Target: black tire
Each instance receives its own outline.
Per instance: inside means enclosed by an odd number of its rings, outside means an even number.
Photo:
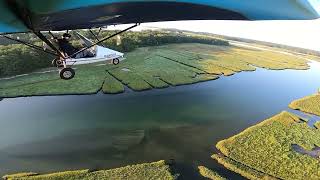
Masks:
[[[121,61],[117,58],[115,59],[113,59],[112,62],[114,65],[118,65],[120,62]]]
[[[74,78],[75,74],[75,71],[71,68],[62,68],[64,69],[60,70],[59,74],[61,79],[65,80],[69,80]]]
[[[52,62],[53,67],[59,67],[57,68],[62,67],[63,67],[63,62],[62,61],[58,59],[54,59]]]

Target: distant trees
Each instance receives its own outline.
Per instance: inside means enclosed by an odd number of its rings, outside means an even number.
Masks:
[[[221,45],[225,46],[229,45],[228,41],[213,38],[206,36],[195,36],[181,33],[162,31],[149,31],[135,32],[129,31],[121,35],[121,41],[117,43],[117,39],[113,38],[109,40],[104,42],[103,44],[112,49],[124,52],[128,52],[132,51],[137,48],[141,47],[152,46],[156,46],[173,43],[199,43],[215,45]],[[9,76],[24,73],[30,72],[40,68],[50,67],[51,61],[54,57],[39,51],[34,50],[30,48],[7,39],[0,37],[0,77]],[[32,34],[17,34],[13,35],[10,35],[11,37],[30,42],[34,44],[41,44],[42,42]],[[104,37],[109,36],[118,31],[102,31],[99,36]],[[80,33],[89,38],[93,40],[95,39],[89,31],[81,30]],[[74,37],[72,43],[79,47],[80,41]],[[62,32],[55,35],[58,36],[62,36]]]
[[[121,43],[118,47],[116,44],[116,38],[111,41],[106,41],[104,44],[107,46],[120,51],[127,52],[134,50],[136,48],[150,46],[157,46],[166,44],[177,43],[198,43],[216,45],[220,45],[227,46],[229,45],[228,41],[226,41],[209,37],[199,36],[194,36],[178,33],[167,32],[161,31],[145,31],[141,32],[130,32],[126,33],[121,36]],[[100,34],[101,38],[112,34],[115,31],[106,31]],[[94,38],[93,37],[89,35],[90,38]]]
[[[14,45],[0,46],[0,76],[7,76],[25,73],[27,73],[36,69],[47,67],[50,65],[50,61],[53,57],[44,53],[39,51],[35,51],[23,45],[13,44]]]

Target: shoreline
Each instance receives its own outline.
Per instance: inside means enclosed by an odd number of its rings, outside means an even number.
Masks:
[[[76,179],[93,178],[95,179],[99,177],[103,179],[110,178],[114,178],[116,177],[120,179],[124,178],[129,179],[127,178],[140,179],[138,178],[148,179],[154,177],[161,177],[165,179],[169,179],[174,180],[178,178],[179,174],[176,172],[174,160],[161,160],[153,162],[128,165],[121,167],[103,170],[104,169],[94,169],[72,170],[68,170],[64,171],[47,173],[23,172],[5,175],[1,178],[4,180],[27,179],[47,179],[58,178],[69,179],[67,178]]]
[[[204,83],[221,79],[222,78],[226,78],[237,75],[237,74],[245,72],[246,73],[253,73],[257,71],[258,69],[270,71],[284,71],[288,70],[301,71],[305,71],[310,70],[310,66],[309,69],[289,69],[291,68],[285,69],[272,69],[255,66],[251,65],[257,69],[253,70],[246,70],[238,72],[235,73],[230,75],[226,75],[208,74],[209,75],[216,75],[215,79],[204,80],[200,80],[196,82],[187,83],[183,83],[175,85],[169,84],[170,83],[163,81],[169,85],[166,87],[152,87],[147,89],[137,90],[131,88],[126,84],[125,84],[120,80],[116,78],[124,87],[124,91],[112,93],[106,92],[103,91],[103,86],[105,82],[105,80],[103,83],[100,88],[96,92],[80,93],[70,93],[44,94],[29,95],[9,96],[2,96],[0,97],[0,101],[7,99],[23,98],[40,97],[45,97],[66,96],[77,96],[96,95],[100,93],[101,93],[105,95],[117,95],[129,93],[135,93],[144,92],[163,89],[179,87],[188,86]],[[108,71],[106,72],[111,75],[114,79],[116,77]],[[310,62],[311,63],[318,63],[320,62],[314,61]]]
[[[254,72],[259,68],[270,70],[282,71],[289,70],[309,70],[311,61],[304,59],[297,55],[288,55],[268,50],[260,52],[252,50],[244,50],[237,46],[227,49],[220,49],[215,46],[205,45],[196,43],[190,44],[172,44],[161,46],[140,48],[132,52],[128,53],[128,60],[116,67],[106,65],[105,67],[85,65],[77,67],[79,71],[76,78],[67,82],[58,80],[54,72],[56,70],[49,70],[42,72],[35,72],[28,75],[18,75],[17,78],[9,78],[9,80],[1,79],[0,97],[5,98],[12,98],[42,96],[84,95],[97,94],[100,90],[105,94],[119,94],[123,93],[129,89],[135,92],[140,92],[155,89],[161,89],[171,87],[195,84],[218,79],[218,78],[231,76],[243,72]],[[129,66],[130,71],[123,71],[123,69],[128,69]],[[80,93],[71,93],[78,91],[83,91]],[[66,92],[66,93],[61,92],[60,88]],[[36,74],[42,74],[41,76]]]
[[[290,159],[292,161],[280,158],[284,156],[298,156],[293,153],[298,153],[301,155],[297,159],[304,167],[303,163],[309,163],[311,157],[314,162],[320,160],[320,150],[319,145],[320,141],[315,137],[320,123],[320,119],[316,121],[313,128],[309,125],[307,120],[293,112],[284,111],[247,128],[239,133],[218,142],[216,145],[218,152],[212,155],[212,157],[226,168],[235,172],[249,179],[262,179],[266,177],[275,178],[295,177],[298,178],[302,174],[294,171],[290,173],[291,169],[299,169],[300,166],[296,165],[296,160]],[[265,158],[272,158],[266,155],[260,153],[265,151],[270,152],[277,158],[278,164],[289,164],[287,168],[286,166],[281,167],[281,171],[279,173],[274,167],[270,166],[270,162]],[[300,108],[296,108],[292,107],[292,104],[298,101],[309,101],[314,95],[310,95],[293,101],[287,106],[294,110],[303,113],[310,113],[299,110]],[[289,150],[286,150],[286,144],[281,143],[284,139],[290,146]],[[297,131],[302,133],[306,133],[304,137],[300,137],[296,135]],[[311,168],[305,176],[309,176],[313,174],[313,170]],[[278,131],[287,134],[280,136],[275,129],[278,129]],[[269,143],[280,143],[280,148]],[[256,158],[259,158],[266,161],[266,162],[257,161]],[[242,142],[247,138],[254,138],[247,141],[250,142]],[[249,143],[244,147],[238,147],[244,143]],[[253,156],[251,151],[257,152],[257,154]],[[258,141],[266,141],[263,145]],[[263,171],[259,171],[256,167],[265,170]],[[307,138],[309,143],[305,140],[302,138]],[[301,144],[301,141],[307,143],[307,144]],[[275,151],[279,151],[282,153],[275,153]],[[255,159],[250,159],[250,157],[254,157]],[[247,150],[249,146],[251,150]],[[271,172],[273,176],[269,176]],[[261,140],[262,137],[265,140]]]

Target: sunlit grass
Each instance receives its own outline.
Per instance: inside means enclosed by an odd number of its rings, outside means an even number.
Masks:
[[[56,173],[39,175],[37,174],[23,173],[4,176],[5,179],[12,180],[52,180],[50,179],[59,180],[92,180],[103,179],[126,180],[141,180],[145,179],[154,180],[162,179],[169,180],[173,180],[177,178],[177,175],[171,174],[169,166],[165,164],[165,161],[159,161],[157,162],[140,164],[136,165],[132,165],[124,167],[113,169],[107,170],[103,170],[91,172],[88,170],[69,171]]]
[[[318,129],[320,129],[320,121],[318,121],[313,125]]]
[[[152,87],[145,81],[143,79],[141,75],[137,73],[130,71],[131,72],[126,72],[118,69],[116,70],[109,71],[113,76],[117,77],[117,79],[121,80],[121,82],[129,87],[134,90],[138,91],[151,89]]]
[[[126,54],[126,60],[116,66],[109,64],[104,66],[88,65],[75,66],[76,70],[76,76],[74,79],[67,81],[59,79],[58,72],[53,72],[41,74],[30,74],[26,76],[14,78],[9,80],[0,80],[0,97],[9,97],[41,95],[80,94],[90,94],[95,93],[101,90],[105,93],[114,94],[124,92],[124,85],[135,91],[149,90],[149,89],[190,84],[217,79],[221,75],[229,76],[244,71],[254,71],[258,67],[277,70],[286,69],[308,69],[307,60],[298,56],[268,51],[246,49],[233,46],[219,46],[194,43],[188,44],[171,44],[162,46],[139,48],[131,52]]]
[[[213,160],[214,159],[219,163],[223,165],[224,167],[241,175],[251,180],[268,180],[277,179],[265,174],[266,173],[262,173],[252,168],[250,168],[236,161],[232,160],[232,159],[220,154],[216,154],[212,155]]]
[[[221,176],[216,172],[209,169],[203,166],[198,166],[199,172],[203,177],[213,180],[225,180],[227,179]]]
[[[30,176],[35,176],[40,174],[31,172],[26,172],[24,173],[18,173],[10,175],[7,175],[3,176],[3,178],[4,180],[17,179],[22,178],[26,178]]]
[[[314,114],[320,116],[320,94],[316,94],[314,95],[308,96],[298,100],[294,101],[291,103],[290,103],[289,107],[293,109],[298,110],[309,113]]]
[[[292,149],[292,144],[297,144],[306,149],[307,150],[311,150],[316,146],[320,146],[320,130],[309,127],[307,123],[301,121],[299,117],[291,113],[283,112],[279,114],[245,130],[239,134],[225,140],[219,142],[216,146],[225,156],[247,167],[270,176],[282,179],[320,179],[320,165],[319,160],[307,155],[303,155],[296,152]]]
[[[104,83],[102,87],[102,91],[107,94],[114,94],[121,93],[125,91],[123,84],[116,79],[111,75],[108,73],[107,72],[106,77]]]
[[[99,67],[89,65],[87,66],[81,66],[77,67],[76,73],[76,77],[74,79],[66,81],[67,80],[61,80],[57,72],[53,72],[42,74],[33,74],[9,80],[0,80],[0,97],[13,97],[20,96],[43,95],[50,95],[73,94],[88,94],[97,93],[101,88],[106,76],[105,70],[103,66]]]
[[[239,57],[245,62],[261,68],[263,68],[275,70],[294,69],[299,70],[305,70],[309,68],[307,60],[298,56],[291,55],[275,52],[259,50],[253,50],[235,49],[234,53]]]

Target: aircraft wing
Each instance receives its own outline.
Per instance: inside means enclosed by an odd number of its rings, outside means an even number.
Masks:
[[[46,31],[50,30],[54,31],[65,30],[83,29],[120,24],[184,20],[302,20],[319,18],[320,10],[320,0],[42,0],[2,0],[0,3],[0,32],[4,33],[25,32],[32,30],[41,31]]]

